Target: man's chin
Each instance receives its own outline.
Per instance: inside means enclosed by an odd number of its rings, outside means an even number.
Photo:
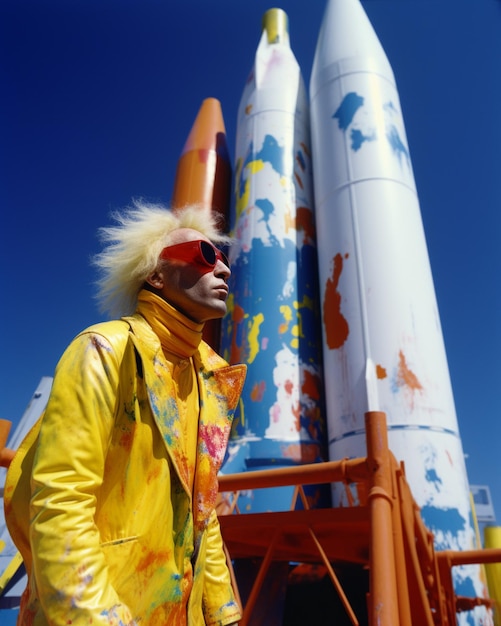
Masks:
[[[222,319],[225,315],[227,311],[226,302],[220,302],[219,304],[213,307],[210,315],[205,321],[205,323],[209,322],[212,320],[216,321]]]

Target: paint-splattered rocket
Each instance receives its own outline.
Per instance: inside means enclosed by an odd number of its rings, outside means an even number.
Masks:
[[[324,460],[323,392],[321,368],[321,346],[315,230],[314,226],[307,94],[298,64],[290,48],[287,15],[279,9],[272,9],[263,16],[263,29],[253,67],[243,92],[239,107],[235,159],[235,200],[231,220],[231,230],[236,242],[231,249],[232,274],[230,285],[229,313],[223,321],[222,344],[224,356],[232,362],[245,362],[248,366],[247,381],[229,445],[229,459],[224,468],[227,473]],[[247,510],[274,509],[278,505],[275,494],[262,495],[271,502],[249,501]]]
[[[390,447],[397,459],[404,460],[407,478],[426,524],[434,532],[437,549],[472,549],[474,538],[467,477],[429,259],[399,98],[391,66],[359,0],[329,0],[319,34],[310,83],[311,126],[320,285],[323,320],[324,363],[330,459],[365,455],[364,412],[379,409],[387,414]],[[462,595],[482,595],[477,567],[454,568],[456,590]],[[340,504],[341,492],[333,491],[334,504]]]

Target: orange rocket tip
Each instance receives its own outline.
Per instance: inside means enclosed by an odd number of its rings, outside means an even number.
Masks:
[[[200,150],[215,151],[220,157],[229,159],[226,141],[226,134],[221,105],[218,99],[210,97],[203,101],[193,125],[183,148],[182,155],[194,150]]]
[[[205,210],[215,211],[222,216],[226,222],[228,214],[231,188],[231,166],[223,116],[220,102],[215,98],[207,98],[202,103],[186,141],[178,162],[174,183],[172,202],[173,208],[179,208],[190,204],[194,204]]]

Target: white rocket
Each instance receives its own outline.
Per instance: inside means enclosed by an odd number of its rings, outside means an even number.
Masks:
[[[324,362],[330,460],[365,456],[364,413],[369,410],[381,410],[387,414],[389,445],[396,458],[405,462],[406,476],[425,523],[434,532],[436,549],[473,549],[474,537],[468,484],[437,304],[400,102],[391,66],[359,0],[329,0],[319,34],[310,85],[312,151],[323,330]],[[465,595],[483,595],[478,566],[454,568],[456,592]],[[333,488],[334,505],[341,504],[342,494]]]

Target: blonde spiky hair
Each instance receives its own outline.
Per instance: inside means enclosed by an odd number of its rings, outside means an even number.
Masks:
[[[113,317],[119,317],[133,313],[136,307],[138,294],[147,277],[156,269],[161,250],[168,245],[171,233],[178,228],[191,228],[199,231],[215,243],[221,245],[230,243],[230,237],[221,233],[218,226],[218,219],[209,211],[197,205],[190,205],[175,211],[159,204],[148,203],[141,200],[134,200],[132,207],[127,208],[122,212],[116,212],[111,215],[117,225],[99,229],[99,236],[105,247],[102,252],[96,255],[92,260],[93,265],[97,268],[101,275],[97,282],[98,289],[97,296],[101,311],[107,312]]]

